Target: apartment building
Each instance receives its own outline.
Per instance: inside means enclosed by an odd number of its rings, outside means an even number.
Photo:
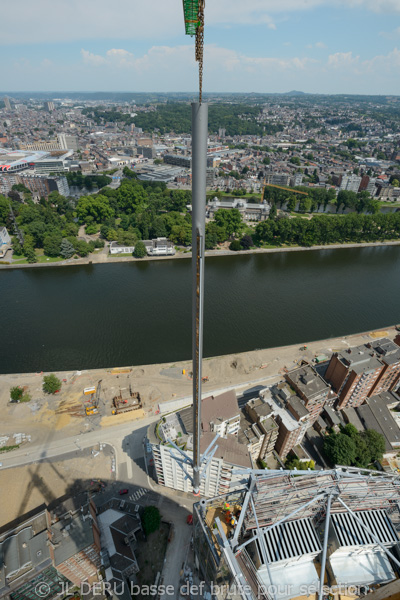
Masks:
[[[286,458],[287,454],[297,445],[301,443],[308,425],[307,421],[299,422],[293,414],[284,408],[279,401],[273,399],[270,391],[268,389],[260,391],[260,398],[268,405],[271,410],[271,415],[278,426],[279,430],[275,445],[275,450],[282,459]]]
[[[367,346],[371,347],[374,350],[383,364],[383,369],[380,375],[371,391],[370,396],[395,389],[400,379],[400,347],[392,341],[386,338],[378,340]]]
[[[304,402],[298,395],[292,395],[286,404],[286,408],[289,413],[294,416],[296,420],[302,427],[302,435],[304,435],[307,429],[311,426],[310,421],[310,414],[307,408],[305,407]]]
[[[340,409],[347,407],[359,407],[371,393],[384,368],[383,363],[376,357],[375,352],[362,345],[343,351],[334,353],[332,356],[325,374],[325,380],[332,385],[339,398],[337,408]]]
[[[48,177],[29,172],[24,172],[20,175],[16,175],[16,181],[29,189],[32,193],[34,197],[39,198],[43,197],[47,198],[52,191],[56,191],[61,195],[68,197],[70,193],[68,182],[66,178],[62,176],[56,177]]]
[[[286,173],[271,173],[266,175],[266,183],[272,184],[273,185],[277,185],[288,186],[290,182],[290,175]]]
[[[137,146],[137,154],[143,156],[143,158],[152,159],[156,158],[156,149],[151,146]],[[164,160],[164,162],[168,162],[166,161]],[[174,164],[176,163],[171,163]]]
[[[210,432],[218,434],[222,437],[229,435],[237,435],[240,427],[240,414],[235,391],[231,390],[217,396],[211,396],[202,400],[201,409],[201,427],[203,432]]]
[[[344,190],[358,192],[361,184],[362,178],[354,174],[350,174],[352,175],[344,175],[341,182],[340,186],[340,190]]]
[[[289,384],[295,391],[309,414],[309,425],[312,426],[321,413],[327,400],[331,388],[314,369],[311,365],[306,365],[293,370],[286,374],[285,378]]]
[[[303,174],[301,173],[294,173],[290,180],[290,185],[294,187],[301,186],[303,181]]]
[[[243,414],[241,417],[239,433],[238,434],[238,440],[241,444],[245,444],[254,464],[255,464],[260,457],[260,453],[265,436],[257,425],[246,418]]]
[[[139,570],[138,562],[136,557],[137,543],[137,533],[142,530],[140,518],[137,514],[127,514],[113,508],[107,508],[104,511],[102,506],[97,517],[102,541],[102,556],[104,564],[105,574],[107,581],[111,581],[123,587],[128,578],[134,576]],[[121,590],[121,594],[116,593],[116,598],[125,598]],[[107,502],[106,506],[110,506]]]
[[[4,100],[5,110],[7,111],[11,111],[12,109],[11,105],[10,100],[8,97],[4,97],[3,102]]]
[[[164,163],[178,166],[186,168],[191,168],[191,164],[192,160],[191,157],[180,155],[165,154],[163,158],[164,159]]]
[[[22,600],[37,598],[37,586],[40,582],[48,591],[46,596],[53,598],[65,594],[65,590],[83,582],[93,583],[99,581],[98,573],[101,566],[100,551],[100,533],[96,517],[96,509],[92,501],[88,502],[87,495],[84,493],[79,496],[68,499],[51,510],[41,507],[25,521],[20,522],[12,528],[0,534],[0,598]]]
[[[270,406],[261,400],[261,398],[253,398],[246,403],[244,410],[249,419],[252,424],[250,430],[256,435],[260,432],[259,442],[254,441],[254,446],[252,456],[254,457],[258,448],[258,454],[255,459],[264,460],[271,455],[277,440],[279,432],[279,428],[277,423],[272,416],[273,412]],[[246,430],[249,437],[250,437],[250,431]]]
[[[220,493],[226,493],[239,488],[242,484],[242,476],[232,472],[234,468],[242,467],[249,468],[253,465],[250,453],[246,444],[240,443],[237,437],[240,425],[240,416],[235,393],[231,391],[216,397],[211,396],[202,400],[200,452],[203,454],[218,434],[217,447],[212,459],[207,464],[205,477],[201,480],[200,493],[204,496],[211,497]],[[190,459],[193,455],[193,408],[189,407],[178,412],[167,415],[156,424],[150,425],[147,434],[148,440],[152,450],[155,471],[158,483],[177,490],[189,492],[193,489],[190,479],[186,477],[186,472],[192,477],[192,467],[185,462],[178,450],[171,445],[171,441],[186,452]]]
[[[242,476],[231,472],[236,468],[252,468],[251,458],[246,445],[239,443],[235,436],[229,436],[225,438],[219,438],[216,444],[218,448],[206,468],[205,475],[201,480],[200,489],[201,496],[211,497],[239,489],[242,485]],[[169,447],[159,439],[157,428],[154,424],[149,427],[147,434],[148,440],[152,450],[155,470],[158,484],[188,493],[192,492],[192,484],[185,472],[192,478],[193,472],[191,464],[184,464],[182,455],[173,447]],[[191,460],[193,456],[193,434],[184,429],[177,432],[182,434],[173,440],[184,445],[185,451]],[[200,441],[200,451],[202,455],[216,437],[215,433],[207,432],[202,434]]]

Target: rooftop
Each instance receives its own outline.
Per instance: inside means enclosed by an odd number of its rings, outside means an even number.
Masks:
[[[287,405],[290,405],[299,417],[300,419],[303,417],[307,417],[309,414],[309,412],[301,400],[296,394],[295,396],[293,396],[288,400]]]
[[[217,445],[217,449],[214,455],[215,458],[219,458],[232,465],[248,468],[251,468],[251,459],[248,451],[246,445],[239,443],[236,436],[228,434],[226,438],[218,437]],[[204,432],[200,439],[200,452],[204,453],[215,437],[215,434],[210,432]]]
[[[341,362],[352,370],[359,374],[375,370],[376,369],[382,367],[382,362],[375,356],[375,352],[367,349],[365,345],[360,345],[338,353],[338,357]]]
[[[314,369],[311,365],[300,367],[286,374],[286,379],[296,388],[308,398],[312,398],[314,396],[325,395],[330,391],[330,387]]]
[[[233,390],[228,391],[217,396],[210,396],[202,400],[201,407],[201,423],[203,431],[210,431],[210,423],[218,424],[231,419],[239,415],[239,411],[236,394]]]
[[[55,546],[54,551],[54,562],[55,566],[59,565],[93,543],[94,539],[93,537],[92,520],[90,517],[83,518],[80,515],[68,521],[65,520],[56,522],[51,526],[52,540]]]

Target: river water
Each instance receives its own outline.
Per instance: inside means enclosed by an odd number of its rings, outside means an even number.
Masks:
[[[0,271],[0,310],[1,320],[0,373],[96,368],[183,360],[191,357],[191,260],[158,261],[7,270]],[[206,258],[204,356],[211,356],[311,341],[379,328],[400,322],[400,246],[274,253]]]

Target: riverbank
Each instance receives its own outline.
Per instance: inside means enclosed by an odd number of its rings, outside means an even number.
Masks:
[[[132,256],[123,256],[113,255],[103,252],[79,259],[70,259],[57,262],[48,262],[29,264],[0,264],[0,270],[31,268],[60,267],[99,264],[108,264],[126,262],[135,262],[140,263],[152,261],[162,261],[182,259],[188,259],[192,256],[191,251],[182,252],[178,251],[174,256],[147,256],[139,259]],[[207,250],[204,257],[244,255],[257,254],[308,251],[313,251],[354,248],[395,246],[400,245],[400,240],[394,240],[393,241],[335,244],[317,245],[309,247],[297,246],[291,246],[287,247],[277,246],[265,248],[252,248],[248,250],[236,251],[232,251],[226,248],[225,249]]]
[[[62,382],[60,393],[54,396],[42,394],[42,377],[47,373],[33,373],[0,375],[0,409],[2,416],[2,435],[12,435],[16,431],[30,434],[33,443],[52,433],[52,437],[61,438],[97,428],[107,427],[149,417],[167,409],[174,410],[175,406],[190,404],[193,384],[190,374],[193,365],[190,359],[179,362],[76,371],[56,371],[56,375]],[[239,395],[247,389],[268,385],[283,379],[285,369],[292,370],[302,359],[311,362],[322,353],[329,356],[334,352],[384,337],[394,338],[398,333],[393,325],[384,329],[310,342],[303,340],[307,347],[297,344],[203,359],[203,376],[208,379],[203,385],[203,396],[214,395],[230,389],[236,390]],[[142,410],[136,410],[112,417],[112,399],[118,394],[127,395],[130,386],[141,395]],[[86,398],[83,394],[84,388],[98,385],[101,379],[99,414],[85,418],[84,409]],[[32,397],[31,402],[20,404],[9,404],[9,389],[15,386],[23,386]]]

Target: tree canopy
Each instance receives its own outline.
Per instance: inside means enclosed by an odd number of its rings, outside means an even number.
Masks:
[[[145,257],[147,253],[146,250],[145,244],[141,241],[138,241],[135,246],[133,253],[133,256],[136,258],[141,258]]]
[[[158,530],[160,526],[161,520],[161,516],[159,511],[157,507],[153,506],[145,506],[142,517],[142,523],[145,534],[148,535]]]
[[[323,448],[324,453],[329,462],[333,465],[338,465],[355,466],[365,468],[375,461],[381,459],[385,450],[385,441],[383,435],[373,430],[367,430],[360,432],[350,423],[345,426],[341,426],[339,433],[332,432],[325,437]]]
[[[43,391],[48,394],[54,394],[61,389],[61,385],[62,385],[61,381],[53,374],[49,374],[51,375],[45,376],[43,378]]]
[[[155,105],[152,110],[141,112],[133,117],[128,113],[123,113],[114,109],[108,110],[103,107],[90,107],[82,110],[83,114],[90,115],[97,124],[104,124],[108,122],[120,123],[122,126],[129,125],[133,123],[144,130],[150,132],[157,130],[163,135],[172,131],[176,133],[187,133],[191,131],[191,108],[189,103],[177,102],[169,102]],[[259,123],[257,119],[263,107],[239,103],[209,104],[209,132],[217,134],[220,127],[225,128],[227,136],[238,135],[270,135],[283,130],[282,124],[270,122]]]

